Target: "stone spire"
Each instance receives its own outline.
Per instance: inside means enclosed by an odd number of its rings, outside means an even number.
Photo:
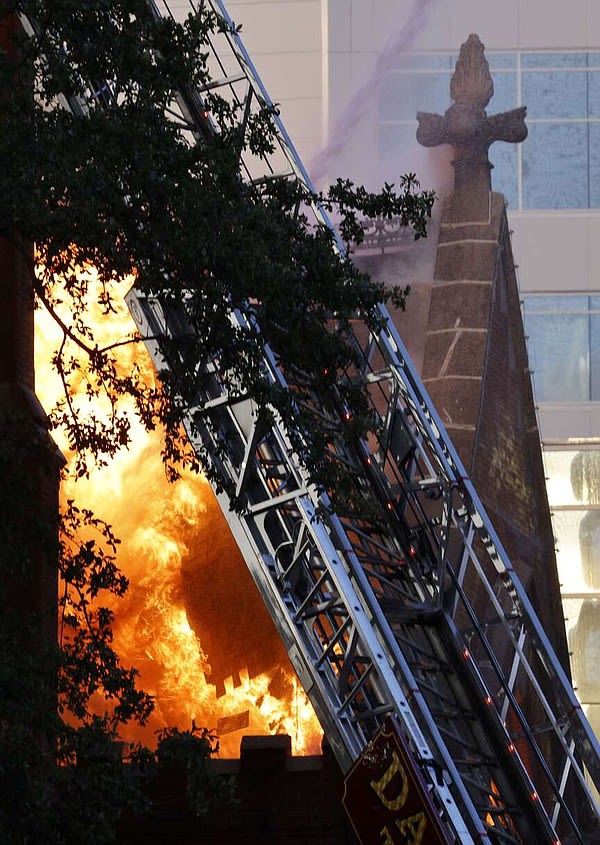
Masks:
[[[452,200],[457,222],[482,221],[488,218],[492,166],[488,157],[488,151],[491,144],[499,140],[514,143],[521,142],[528,136],[525,122],[526,108],[522,107],[488,117],[485,109],[493,95],[494,88],[487,61],[484,54],[484,46],[477,35],[472,34],[461,47],[458,61],[450,85],[450,95],[453,103],[443,116],[435,114],[418,112],[417,140],[426,148],[448,143],[454,148],[455,192]]]
[[[479,38],[472,34],[462,47],[450,89],[453,104],[444,115],[419,114],[418,140],[425,145],[451,144],[454,152],[455,191],[442,211],[436,262],[423,355],[423,381],[435,406],[534,605],[567,673],[568,653],[554,552],[554,539],[546,495],[544,473],[520,309],[518,288],[503,194],[491,192],[488,148],[496,139],[515,143],[526,138],[525,108],[488,117],[485,110],[493,94],[493,84]],[[526,684],[517,680],[516,689],[526,709],[533,705]],[[488,597],[482,594],[477,600],[479,610],[484,607]]]

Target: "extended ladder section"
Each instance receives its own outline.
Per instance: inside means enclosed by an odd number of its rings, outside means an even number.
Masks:
[[[600,789],[600,749],[573,691],[385,309],[380,306],[376,330],[357,320],[352,338],[359,364],[344,376],[364,383],[379,426],[354,448],[338,445],[335,457],[346,466],[357,487],[376,507],[340,511],[312,486],[280,419],[265,421],[242,390],[231,396],[219,356],[205,359],[194,406],[187,409],[185,428],[198,451],[209,455],[245,506],[235,513],[224,493],[217,494],[223,511],[343,770],[348,771],[390,715],[395,716],[450,843],[585,843],[582,821],[599,814],[590,782]],[[194,12],[213,11],[222,24],[210,45],[213,81],[205,90],[186,88],[176,92],[176,105],[190,143],[200,143],[220,126],[205,104],[211,90],[239,106],[240,123],[272,104],[221,0],[205,0]],[[135,288],[127,295],[130,309],[158,370],[181,369],[182,361],[172,359],[174,345],[164,342],[195,330],[185,304],[148,297]],[[310,406],[335,432],[351,422],[343,402],[332,390],[325,398],[312,390],[307,374],[283,373],[267,347],[263,363],[264,376]],[[241,154],[240,171],[246,179],[294,179],[311,188],[310,180],[277,116],[275,150],[263,159]],[[251,309],[228,315],[240,332],[258,330]],[[319,224],[332,225],[317,203],[308,208]],[[171,15],[168,4],[149,1],[153,15]],[[78,102],[68,106],[83,116],[91,104]],[[90,88],[90,103],[98,101],[99,92]]]

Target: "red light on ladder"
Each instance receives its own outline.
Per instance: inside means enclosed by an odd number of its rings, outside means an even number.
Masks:
[[[471,657],[469,650],[466,648],[464,648],[462,654],[463,658],[466,660],[470,659],[470,655]]]
[[[491,707],[493,703],[493,700],[491,696],[489,695],[487,695],[484,699],[484,703],[489,707]]]
[[[507,745],[507,748],[510,753],[515,753],[516,749],[513,743],[512,742]]]

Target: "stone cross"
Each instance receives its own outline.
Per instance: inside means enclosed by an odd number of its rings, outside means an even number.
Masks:
[[[492,164],[487,156],[490,144],[499,140],[515,143],[524,141],[528,133],[525,123],[526,108],[522,107],[488,117],[485,109],[493,95],[494,87],[487,60],[484,55],[484,46],[477,35],[471,34],[468,39],[461,47],[459,57],[450,84],[450,95],[453,103],[443,116],[429,113],[418,112],[417,140],[424,146],[430,147],[446,144],[452,145],[454,151],[455,193],[452,202],[456,213],[461,221],[473,220],[478,221],[488,214]]]

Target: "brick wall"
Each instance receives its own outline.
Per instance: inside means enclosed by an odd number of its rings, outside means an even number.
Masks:
[[[57,575],[55,558],[58,505],[59,474],[62,458],[48,437],[46,416],[35,396],[33,345],[34,341],[33,302],[31,279],[32,252],[14,236],[0,238],[0,451],[0,503],[2,507],[2,547],[0,554],[8,604],[14,610],[36,620],[38,642],[35,647],[42,649],[54,643],[57,627]]]
[[[243,737],[239,760],[214,760],[210,762],[210,771],[214,777],[234,776],[236,805],[215,810],[205,817],[197,818],[191,815],[184,800],[185,784],[183,778],[174,773],[157,784],[152,813],[148,818],[123,821],[118,841],[125,845],[199,845],[203,843],[262,845],[285,843],[289,845],[359,845],[342,805],[343,777],[329,748],[325,747],[323,756],[292,758],[290,737],[284,736],[268,737]]]

